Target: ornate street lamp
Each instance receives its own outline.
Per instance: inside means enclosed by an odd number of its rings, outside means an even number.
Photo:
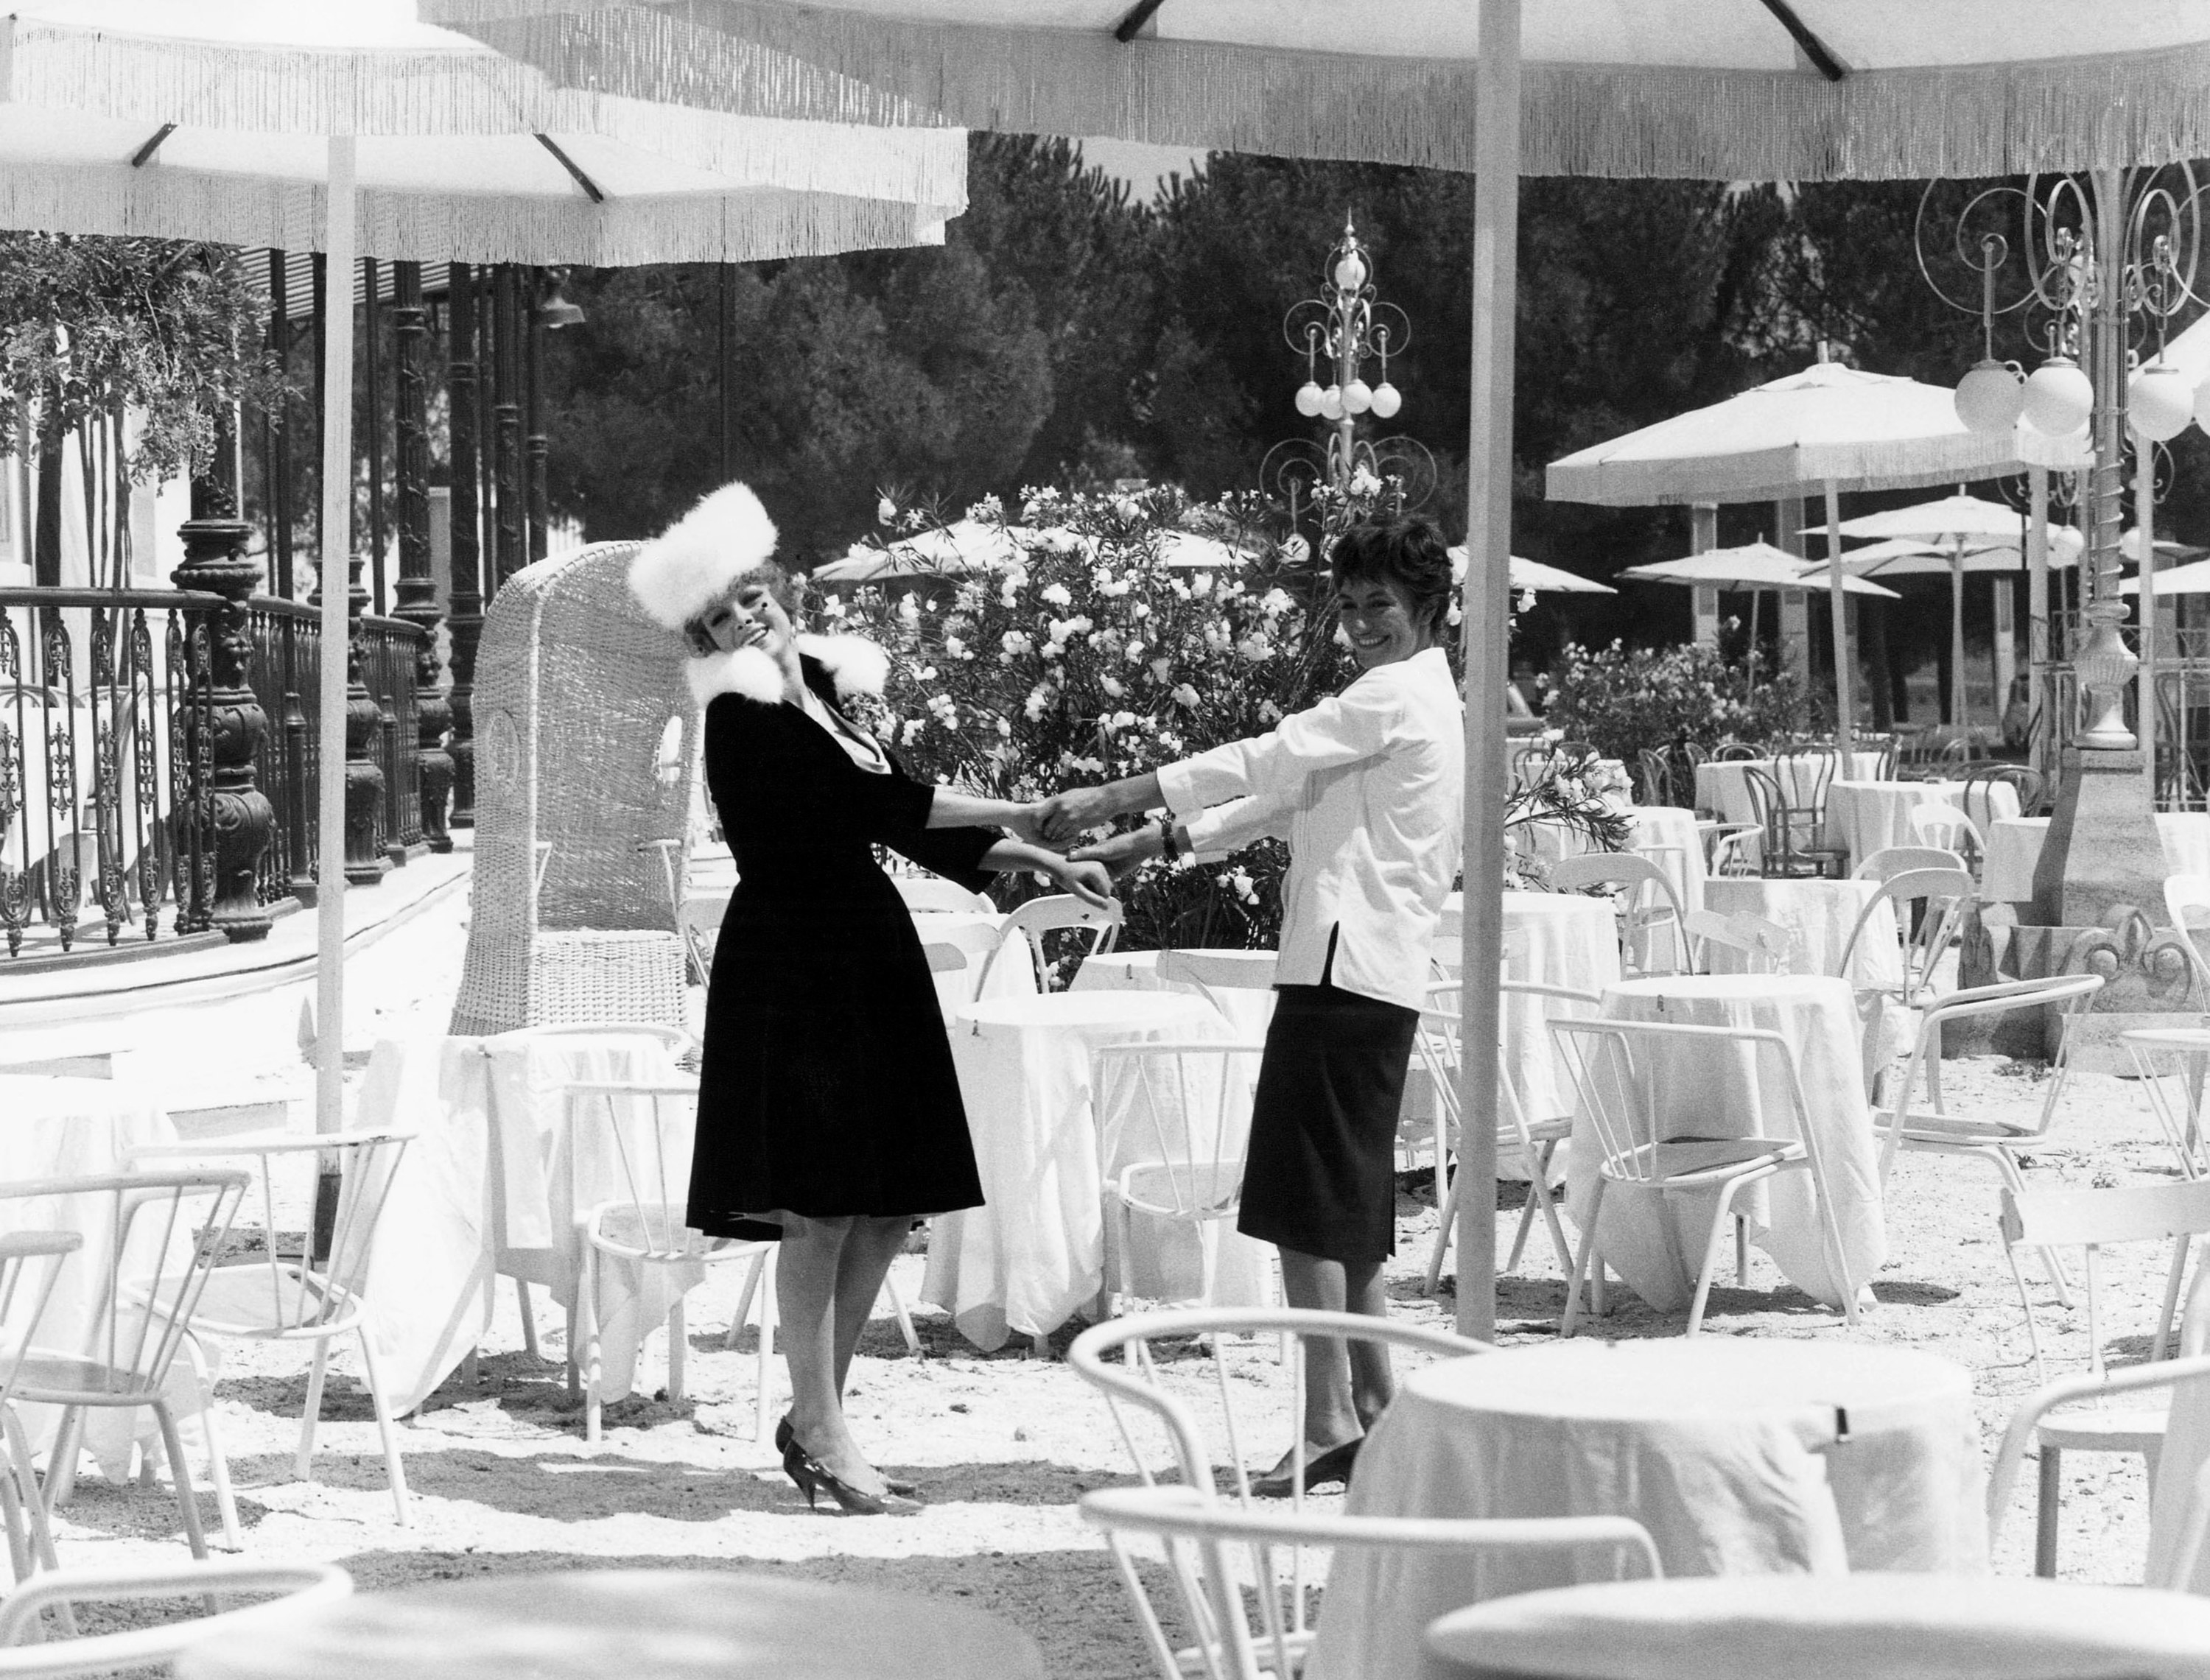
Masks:
[[[1293,530],[1316,513],[1321,535],[1331,533],[1356,503],[1374,500],[1397,514],[1419,508],[1434,491],[1436,474],[1432,455],[1416,439],[1401,437],[1372,437],[1362,431],[1362,420],[1391,420],[1401,409],[1402,395],[1390,378],[1389,361],[1403,354],[1410,340],[1409,319],[1398,306],[1378,299],[1373,259],[1347,214],[1343,234],[1328,256],[1319,293],[1295,303],[1283,319],[1283,338],[1305,359],[1307,377],[1293,398],[1299,413],[1326,424],[1323,436],[1285,440],[1271,449],[1259,468],[1262,488],[1287,503]]]

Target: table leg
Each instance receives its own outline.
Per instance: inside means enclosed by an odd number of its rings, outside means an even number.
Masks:
[[[2054,1579],[2057,1571],[2058,1520],[2061,1496],[2061,1449],[2045,1442],[2040,1448],[2038,1486],[2035,1573],[2038,1577]]]

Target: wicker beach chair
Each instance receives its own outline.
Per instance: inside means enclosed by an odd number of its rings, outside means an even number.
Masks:
[[[686,686],[681,642],[644,616],[629,591],[626,574],[638,544],[599,544],[527,567],[504,585],[486,612],[476,677],[476,825],[470,934],[451,1032],[485,1035],[530,1026],[586,1022],[684,1025],[685,954],[669,900],[660,841],[685,846],[701,714]],[[672,726],[678,750],[663,750]]]

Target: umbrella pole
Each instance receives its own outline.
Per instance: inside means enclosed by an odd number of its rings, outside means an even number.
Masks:
[[[2157,768],[2157,738],[2160,720],[2158,705],[2155,569],[2155,545],[2153,539],[2153,447],[2136,438],[2135,528],[2142,550],[2137,576],[2140,672],[2137,732],[2143,760],[2150,811],[2159,809]]]
[[[2044,467],[2029,468],[2029,517],[2026,545],[2029,573],[2029,605],[2028,648],[2031,735],[2030,756],[2033,768],[2047,775],[2056,762],[2050,746],[2056,723],[2050,692],[2045,682],[2045,669],[2049,661],[2048,472]]]
[[[350,135],[329,137],[324,250],[330,283],[325,298],[323,442],[318,810],[316,1123],[318,1133],[342,1130],[346,720],[349,619],[353,333],[351,298],[356,242],[355,142]]]
[[[1952,651],[1951,710],[1952,722],[1961,730],[1966,726],[1965,647],[1963,620],[1963,539],[1953,539],[1951,561],[1952,602]]]
[[[1827,564],[1837,708],[1835,739],[1839,759],[1837,767],[1839,775],[1850,776],[1853,715],[1853,661],[1848,635],[1839,490],[1837,483],[1828,479],[1824,485],[1827,522]]]
[[[1476,102],[1476,190],[1472,288],[1467,554],[1462,630],[1466,688],[1460,1067],[1456,1328],[1466,1336],[1493,1340],[1495,1323],[1495,1113],[1501,1044],[1499,974],[1502,954],[1504,825],[1507,811],[1505,682],[1507,675],[1520,135],[1521,0],[1480,0]]]

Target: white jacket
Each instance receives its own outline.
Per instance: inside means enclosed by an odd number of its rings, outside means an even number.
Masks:
[[[1287,838],[1290,847],[1277,981],[1286,985],[1330,983],[1345,991],[1416,1009],[1425,1003],[1430,950],[1443,903],[1458,870],[1463,841],[1464,708],[1443,651],[1432,649],[1362,673],[1340,694],[1284,720],[1273,732],[1219,747],[1159,771],[1162,792],[1203,860],[1217,858],[1268,835]]]

